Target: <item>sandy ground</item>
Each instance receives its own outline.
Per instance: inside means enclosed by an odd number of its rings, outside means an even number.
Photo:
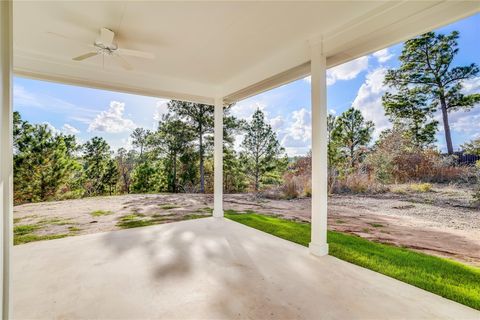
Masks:
[[[455,187],[436,187],[433,192],[421,193],[410,193],[400,189],[393,192],[375,196],[343,195],[334,195],[329,198],[329,213],[328,217],[329,229],[351,233],[372,240],[410,248],[431,254],[454,259],[480,267],[480,210],[468,206],[469,198],[465,191]],[[162,223],[180,220],[186,215],[195,214],[208,215],[213,205],[212,195],[190,194],[170,194],[114,196],[20,205],[14,208],[15,225],[36,224],[43,226],[34,233],[41,235],[68,233],[72,235],[95,233],[119,229],[117,223],[124,215],[135,214],[150,216],[163,216]],[[230,194],[224,196],[224,208],[242,211],[248,210],[306,221],[310,220],[310,199],[281,200],[259,199],[249,194]],[[110,215],[92,216],[94,210],[112,211]]]

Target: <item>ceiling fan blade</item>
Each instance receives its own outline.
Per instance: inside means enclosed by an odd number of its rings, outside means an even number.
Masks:
[[[112,45],[113,40],[115,35],[115,33],[109,29],[105,28],[101,28],[100,33],[100,41],[101,41],[103,45],[108,46]]]
[[[148,59],[154,59],[155,57],[155,55],[153,53],[135,50],[120,48],[116,51],[120,54],[126,56],[130,56]]]
[[[121,56],[117,54],[114,56],[117,57],[117,60],[122,67],[126,70],[132,70],[133,68],[127,60]]]
[[[81,61],[94,56],[98,55],[98,53],[96,52],[90,52],[85,54],[72,58],[72,60],[77,61]]]
[[[46,34],[60,38],[61,38],[64,40],[74,43],[79,46],[90,47],[95,47],[91,44],[89,44],[80,42],[77,40],[61,34],[54,32],[47,31]]]

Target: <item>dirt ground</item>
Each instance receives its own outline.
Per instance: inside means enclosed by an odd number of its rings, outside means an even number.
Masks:
[[[329,208],[328,219],[329,229],[350,233],[372,240],[410,248],[430,254],[450,258],[480,267],[480,209],[470,207],[470,195],[468,190],[453,186],[435,186],[431,192],[420,193],[409,191],[406,186],[397,186],[390,192],[384,194],[371,196],[351,195],[334,195],[329,198]],[[120,229],[119,223],[123,218],[134,215],[144,218],[160,219],[161,223],[181,220],[192,215],[209,215],[213,206],[213,195],[189,194],[136,194],[107,197],[99,197],[22,205],[14,207],[15,225],[34,225],[41,226],[33,232],[39,235],[66,234],[75,235],[109,231]],[[241,211],[252,210],[261,213],[278,215],[289,218],[306,221],[310,220],[310,199],[306,198],[290,200],[273,200],[260,198],[247,194],[229,194],[224,196],[224,208]],[[102,214],[95,216],[94,211],[103,210]]]

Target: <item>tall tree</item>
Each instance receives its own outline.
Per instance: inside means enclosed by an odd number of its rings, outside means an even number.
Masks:
[[[424,93],[421,88],[415,87],[410,89],[406,86],[402,86],[397,93],[391,93],[387,92],[382,98],[382,102],[385,110],[385,113],[398,129],[400,128],[407,133],[409,137],[413,142],[416,147],[423,148],[435,142],[435,135],[437,131],[438,122],[434,118],[434,113],[436,108],[433,104],[429,104],[427,94]]]
[[[28,201],[42,201],[54,199],[58,192],[62,187],[66,186],[73,177],[75,172],[79,169],[79,165],[75,158],[71,155],[65,141],[75,144],[73,137],[60,134],[56,134],[46,125],[31,125],[27,122],[22,120],[18,112],[14,117],[14,142],[16,150],[14,156],[14,181],[15,199],[16,203]]]
[[[205,188],[205,168],[204,164],[205,158],[205,135],[213,133],[214,123],[214,106],[202,104],[181,101],[175,100],[171,100],[168,104],[169,111],[177,115],[180,119],[185,120],[188,125],[190,125],[195,133],[198,146],[200,182],[200,192],[204,194]]]
[[[189,149],[190,145],[195,133],[189,125],[180,119],[177,118],[170,114],[165,114],[159,124],[159,127],[155,137],[159,141],[155,144],[160,147],[168,159],[167,168],[169,172],[169,191],[174,192],[178,191],[177,179],[178,159],[185,151]]]
[[[257,109],[254,113],[250,122],[245,125],[245,136],[241,146],[242,148],[242,156],[246,161],[245,165],[248,171],[253,178],[254,182],[254,190],[258,191],[260,187],[260,182],[263,175],[270,170],[277,164],[279,158],[283,152],[276,135],[272,128],[265,120],[264,114],[261,110]]]
[[[108,188],[109,195],[112,195],[112,192],[115,192],[115,188],[118,181],[119,174],[118,171],[118,167],[116,161],[113,159],[109,159],[106,164],[105,170],[102,178],[103,182]]]
[[[120,148],[117,152],[116,160],[119,173],[121,181],[122,189],[123,192],[130,193],[131,177],[132,172],[134,168],[137,156],[136,150],[130,150],[128,151],[124,148]]]
[[[337,128],[338,123],[337,119],[338,117],[330,113],[327,118],[327,123],[328,145],[328,161],[329,169],[334,170],[342,158],[339,151],[339,147],[338,142],[334,137],[334,133],[336,126]]]
[[[341,149],[346,153],[350,160],[350,166],[353,167],[357,164],[362,154],[361,152],[361,148],[366,146],[370,142],[374,128],[374,125],[372,121],[366,121],[360,111],[352,107],[344,112],[336,119],[336,123],[332,133],[333,138]]]
[[[459,34],[456,30],[448,35],[438,34],[430,32],[405,42],[400,58],[401,66],[397,69],[388,70],[385,79],[385,84],[397,89],[407,86],[411,89],[416,87],[421,94],[426,94],[432,107],[441,110],[447,148],[449,154],[453,154],[453,147],[450,129],[448,113],[457,110],[468,110],[480,101],[480,94],[464,95],[461,90],[463,81],[477,76],[479,72],[478,66],[473,63],[467,66],[453,66],[453,61],[459,50],[457,41]]]
[[[132,132],[131,136],[132,140],[132,145],[135,147],[139,148],[140,152],[140,157],[142,160],[142,158],[147,141],[148,137],[151,133],[150,131],[143,128],[137,128]]]
[[[84,153],[83,159],[84,161],[84,170],[88,181],[87,182],[86,190],[88,194],[102,194],[105,190],[104,177],[108,162],[111,156],[110,147],[104,139],[100,137],[94,137],[83,145]]]

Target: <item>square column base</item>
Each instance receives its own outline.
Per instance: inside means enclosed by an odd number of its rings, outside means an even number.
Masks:
[[[214,208],[213,213],[213,217],[218,218],[223,218],[224,216],[224,211],[222,210],[215,210]]]
[[[310,244],[309,242],[309,250],[312,255],[319,256],[321,257],[322,256],[328,255],[329,248],[327,243],[321,245],[317,244],[315,244],[311,242]]]

